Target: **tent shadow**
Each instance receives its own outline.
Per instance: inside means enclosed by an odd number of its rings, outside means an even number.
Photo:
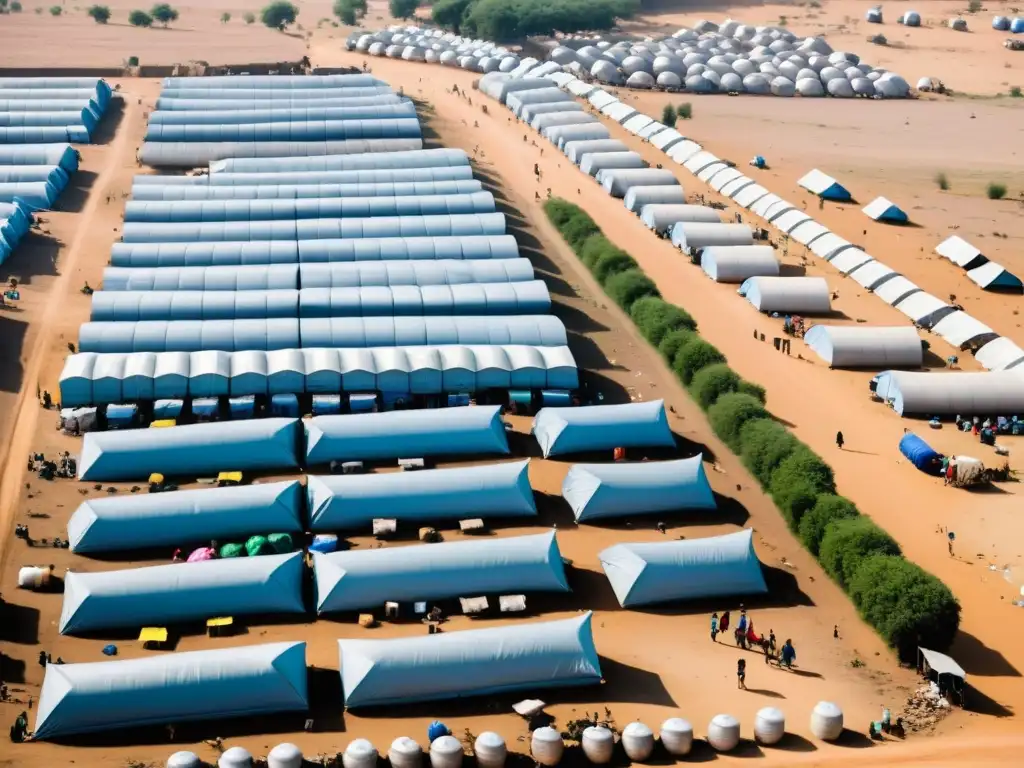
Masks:
[[[18,279],[19,283],[31,285],[34,277],[52,277],[58,275],[57,262],[62,242],[56,237],[32,228],[19,244],[7,262],[6,277]]]
[[[0,370],[0,391],[5,392],[16,393],[21,390],[24,371],[21,361],[28,324],[3,312],[0,316],[0,348],[3,352],[5,363]]]
[[[2,611],[2,621],[0,621],[0,638],[3,642],[22,645],[36,645],[39,641],[40,611],[35,608],[5,601],[0,604],[0,611]],[[7,680],[6,676],[2,679]]]

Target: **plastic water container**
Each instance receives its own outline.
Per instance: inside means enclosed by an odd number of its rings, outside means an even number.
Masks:
[[[450,735],[443,735],[434,740],[430,747],[430,760],[432,768],[461,768],[464,756],[462,744],[454,737]]]
[[[821,701],[813,709],[810,720],[810,730],[816,738],[826,741],[833,741],[839,738],[843,730],[843,714],[838,705],[832,702]]]
[[[301,768],[303,761],[303,756],[301,750],[295,745],[291,743],[281,743],[273,748],[267,756],[267,762],[268,768]]]
[[[736,718],[728,714],[718,714],[709,722],[707,740],[716,751],[723,752],[731,751],[738,745],[740,737],[740,724]]]
[[[446,725],[439,721],[435,720],[428,727],[428,742],[432,744],[434,741],[442,736],[450,735],[450,732]]]
[[[52,575],[50,567],[32,566],[27,566],[19,569],[18,576],[18,587],[32,590],[45,588],[49,583]]]
[[[419,744],[413,739],[409,737],[404,736],[398,738],[393,741],[388,753],[388,757],[393,768],[420,768],[422,761],[422,750]]]
[[[550,726],[537,728],[533,733],[531,741],[531,753],[535,761],[542,766],[556,766],[560,761],[564,751],[564,744],[560,732]]]
[[[342,756],[342,760],[344,768],[376,768],[378,757],[378,751],[370,741],[365,739],[354,739],[346,748]]]
[[[654,735],[652,730],[644,724],[638,721],[629,723],[623,730],[621,737],[621,743],[627,756],[634,762],[643,762],[651,756],[654,748]]]
[[[200,758],[194,753],[187,751],[180,751],[172,754],[168,759],[166,763],[166,768],[199,768],[202,764]]]
[[[252,768],[252,757],[250,753],[242,747],[236,746],[228,749],[222,753],[218,761],[218,768]]]
[[[660,739],[667,752],[674,756],[685,756],[691,751],[693,740],[693,728],[690,722],[681,718],[670,718],[662,724],[660,732]]]
[[[785,715],[780,709],[773,707],[766,707],[759,710],[755,716],[754,729],[755,737],[758,742],[765,745],[772,745],[778,743],[785,735]]]
[[[474,741],[474,752],[476,756],[478,767],[483,768],[503,768],[507,758],[507,747],[503,738],[498,734],[492,731],[484,731]]]
[[[584,753],[590,762],[600,765],[607,764],[611,760],[614,750],[614,736],[610,730],[601,726],[590,726],[583,731],[581,745]]]

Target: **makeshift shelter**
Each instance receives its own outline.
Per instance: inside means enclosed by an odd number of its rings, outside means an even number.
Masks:
[[[715,246],[754,245],[753,230],[744,224],[732,224],[693,222],[682,221],[672,225],[670,232],[671,243],[685,252],[692,252],[706,247]]]
[[[579,164],[585,155],[592,153],[605,152],[619,153],[628,151],[628,146],[618,140],[607,138],[570,138],[560,147],[573,164]]]
[[[567,331],[562,321],[556,316],[543,314],[504,316],[469,315],[456,316],[303,318],[297,320],[303,348],[354,348],[400,346],[477,345],[505,344],[565,347],[568,343]],[[264,340],[263,345],[239,346],[245,348],[281,349],[300,345],[284,343],[292,337],[280,332],[280,343],[273,337]],[[271,321],[215,321],[211,322],[252,323],[283,323],[291,321],[280,319]],[[112,351],[131,351],[117,345]],[[94,351],[91,344],[83,351]],[[219,348],[229,346],[225,341]]]
[[[863,208],[863,212],[873,220],[887,223],[906,224],[909,219],[907,214],[895,204],[883,197],[878,197]]]
[[[599,180],[606,192],[615,197],[624,198],[631,188],[647,186],[678,186],[679,182],[671,171],[665,169],[649,168],[641,168],[637,169],[618,169],[602,171]]]
[[[464,150],[456,148],[436,148],[393,151],[316,155],[312,156],[293,153],[286,155],[268,155],[261,157],[236,156],[211,163],[209,167],[211,176],[219,173],[324,172],[363,170],[456,167],[469,165],[469,156]]]
[[[988,261],[981,251],[959,236],[953,235],[942,242],[935,248],[935,252],[966,270],[971,270],[982,265]]]
[[[543,534],[494,539],[477,539],[457,542],[334,552],[329,554],[313,553],[317,614],[377,608],[387,602],[408,603],[482,595],[521,594],[570,591],[554,530]]]
[[[298,291],[298,315],[305,318],[354,317],[386,316],[390,317],[448,315],[521,315],[542,314],[550,311],[551,301],[546,284],[540,280],[534,281],[448,285],[309,288]]]
[[[753,277],[743,282],[739,290],[755,308],[762,312],[773,313],[827,314],[831,312],[830,294],[826,279],[819,277]]]
[[[506,259],[458,260],[443,259],[439,260],[359,261],[335,263],[302,263],[299,268],[300,282],[303,289],[384,286],[424,286],[522,282],[534,280],[535,275],[531,260],[524,258]]]
[[[168,110],[158,109],[149,114],[149,125],[214,125],[276,123],[352,120],[380,120],[392,118],[416,118],[415,104],[410,101],[389,101],[381,104],[324,107],[314,106],[293,107],[290,103],[265,108],[251,109],[247,107],[242,109]]]
[[[533,690],[598,684],[601,679],[600,662],[592,638],[592,614],[588,612],[581,616],[555,621],[534,622],[484,629],[446,632],[439,635],[380,640],[342,639],[338,641],[342,684],[346,708],[406,704],[418,702],[500,694],[521,690]]]
[[[1024,390],[1019,373],[1009,370],[985,372],[951,372],[937,373],[885,371],[876,377],[876,393],[879,398],[890,403],[897,414],[905,416],[947,416],[960,415],[965,417],[994,414],[1014,414],[1024,412]]]
[[[582,171],[590,176],[596,176],[599,171],[607,169],[641,169],[646,167],[646,163],[640,155],[634,152],[628,151],[624,152],[589,152],[580,158],[579,166]]]
[[[655,203],[684,204],[686,200],[684,188],[677,183],[673,185],[655,186],[631,186],[624,196],[624,206],[630,211],[639,215],[644,206]]]
[[[899,367],[918,368],[923,365],[923,344],[916,330],[909,326],[881,327],[815,325],[806,330],[804,342],[832,368],[884,367]]]
[[[68,572],[65,577],[64,597],[59,630],[64,635],[140,626],[164,626],[222,616],[296,614],[305,613],[302,591],[304,564],[302,551],[289,554],[183,563],[103,572]]]
[[[279,289],[268,291],[96,291],[92,296],[90,320],[96,322],[134,322],[146,320],[223,320],[298,317],[300,292],[294,289]]]
[[[650,543],[617,544],[602,551],[598,557],[620,605],[625,608],[658,604],[677,601],[740,595],[764,594],[768,591],[753,545],[751,529],[714,537]]]
[[[545,130],[544,137],[561,150],[567,142],[576,141],[601,140],[610,140],[611,133],[607,127],[599,123],[591,123],[587,124],[566,125],[551,127]],[[621,145],[622,150],[627,147],[621,142],[615,142]]]
[[[669,426],[663,400],[613,405],[603,405],[576,407],[545,407],[540,409],[534,418],[531,431],[539,443],[544,457],[592,451],[609,450],[619,447],[675,447],[675,439]]]
[[[413,196],[435,197],[474,194],[482,191],[482,182],[474,179],[461,180],[360,183],[338,184],[309,182],[285,184],[274,181],[250,185],[200,184],[186,185],[178,184],[164,185],[146,184],[133,186],[131,198],[132,202],[187,202],[265,200],[304,200],[341,199],[354,200],[372,198],[392,199]]]
[[[328,532],[368,528],[374,519],[383,516],[395,519],[400,523],[412,523],[455,520],[482,516],[526,518],[536,516],[537,510],[528,476],[528,460],[445,469],[431,469],[412,473],[394,472],[353,475],[308,475],[306,488],[311,529],[316,532]]]
[[[813,169],[798,180],[798,184],[823,199],[838,202],[852,202],[852,195],[837,180],[817,169]]]
[[[676,224],[680,222],[717,224],[721,222],[720,213],[715,209],[699,205],[653,203],[643,206],[640,215],[641,221],[650,229],[658,233],[663,233],[668,231]]]
[[[915,467],[921,471],[934,476],[942,476],[942,456],[928,445],[923,439],[912,433],[905,432],[898,445],[900,453],[912,463]]]
[[[969,270],[967,275],[970,280],[985,290],[999,290],[1017,292],[1024,291],[1024,284],[1021,279],[996,262],[988,261],[982,265]]]
[[[378,185],[439,184],[474,181],[473,167],[465,164],[445,167],[371,168],[351,170],[239,172],[212,173],[198,176],[147,174],[134,176],[132,183],[132,194],[137,194],[152,186],[168,189],[172,187],[213,188],[225,186],[257,187],[295,185],[335,185],[349,188],[353,186],[374,188]]]
[[[140,292],[183,291],[217,292],[224,291],[259,291],[299,289],[299,266],[293,263],[261,265],[199,266],[163,266],[150,268],[113,266],[105,268],[103,274],[103,293],[130,291]]]
[[[966,679],[966,673],[960,665],[948,655],[919,646],[917,666],[918,672],[934,682],[939,689],[939,693],[952,703],[965,707],[967,686]],[[1021,31],[1024,31],[1023,23]]]
[[[984,345],[975,352],[975,358],[986,370],[997,371],[1011,369],[1024,362],[1024,350],[1011,340],[1005,337],[999,337]]]
[[[300,319],[278,317],[263,319],[143,321],[127,322],[89,322],[81,325],[79,331],[79,349],[83,352],[116,353],[155,352],[195,352],[211,350],[225,352],[244,350],[274,350],[300,347]],[[328,344],[313,342],[320,346],[332,346]]]
[[[702,249],[700,253],[700,265],[704,272],[716,282],[739,283],[756,276],[779,276],[780,265],[771,246],[757,245],[742,245],[740,246],[713,246]]]
[[[509,454],[509,448],[499,406],[470,406],[444,409],[401,411],[315,417],[304,422],[306,441],[305,466],[326,464],[333,461],[396,459],[402,457],[432,457],[446,455]]]
[[[221,471],[283,470],[297,468],[299,463],[297,452],[298,423],[296,419],[269,418],[258,420],[178,426],[169,428],[87,433],[84,437],[78,465],[78,479],[84,481],[112,481],[145,480],[154,472],[171,477],[181,476],[214,475]]]
[[[661,462],[639,462],[604,464],[576,464],[571,467],[562,484],[562,495],[573,510],[577,522],[587,522],[608,518],[618,518],[663,512],[716,509],[716,502],[704,471],[702,454],[691,458]]]
[[[156,494],[100,497],[83,501],[67,523],[68,542],[73,553],[85,554],[186,544],[247,537],[258,532],[302,532],[305,526],[302,517],[302,485],[296,480],[245,486],[178,491]]]
[[[958,349],[977,349],[999,336],[992,329],[965,312],[959,310],[955,310],[937,319],[930,325],[933,332]]]
[[[308,706],[305,641],[232,647],[227,649],[172,653],[135,659],[47,665],[38,704],[34,737],[38,740],[50,740],[79,734],[115,730],[122,732],[136,727],[306,711]]]

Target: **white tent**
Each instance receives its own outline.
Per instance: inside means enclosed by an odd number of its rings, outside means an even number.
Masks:
[[[872,260],[856,268],[849,273],[850,277],[867,289],[872,290],[891,277],[899,274],[890,267],[876,260]]]
[[[892,403],[893,408],[899,415],[933,416],[1011,414],[1024,412],[1024,391],[1019,373],[1013,370],[986,372],[951,372],[937,373],[886,371],[879,375],[877,393],[879,397]]]
[[[984,264],[988,259],[977,248],[958,236],[954,235],[941,242],[935,249],[936,253],[963,268],[969,270]]]
[[[618,447],[636,447],[675,446],[675,439],[669,427],[663,400],[613,405],[603,405],[576,407],[545,407],[540,409],[533,420],[532,432],[540,445],[544,458],[561,454],[608,450]]]
[[[986,370],[997,371],[1014,368],[1024,362],[1024,350],[1011,340],[1005,337],[1000,337],[990,341],[975,352],[975,358]]]
[[[814,325],[806,331],[804,339],[809,347],[833,368],[880,367],[904,367],[917,368],[923,364],[923,346],[916,330],[909,326],[881,327]]]
[[[740,283],[753,276],[779,276],[780,266],[771,246],[759,245],[746,245],[744,246],[714,246],[703,249],[700,254],[702,270],[716,282]]]
[[[739,290],[755,308],[762,312],[798,313],[803,314],[826,314],[831,311],[829,287],[823,277],[753,277],[743,282]]]
[[[996,338],[997,334],[989,327],[965,312],[957,310],[950,313],[935,322],[932,328],[933,332],[955,347],[962,349],[969,347],[978,347]]]

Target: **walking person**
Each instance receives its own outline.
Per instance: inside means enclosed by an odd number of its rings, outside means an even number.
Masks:
[[[955,533],[951,531],[947,532],[948,546],[948,550],[950,557],[955,557],[954,553],[953,546],[955,539]]]
[[[836,435],[836,443],[839,449],[842,450],[845,442],[844,437],[842,431],[838,431]]]
[[[746,690],[745,680],[746,670],[746,659],[739,659],[737,663],[737,671],[738,689]]]
[[[717,612],[714,612],[711,618],[711,638],[713,642],[717,642],[716,638],[718,631],[718,621],[719,621]]]
[[[722,615],[719,622],[719,632],[724,633],[728,632],[730,621],[730,611],[725,611]]]
[[[775,654],[777,648],[776,639],[773,629],[770,629],[769,634],[769,646],[770,650],[773,655]]]
[[[781,650],[781,664],[791,669],[796,657],[795,647],[794,649],[791,639],[787,639],[784,644]]]

